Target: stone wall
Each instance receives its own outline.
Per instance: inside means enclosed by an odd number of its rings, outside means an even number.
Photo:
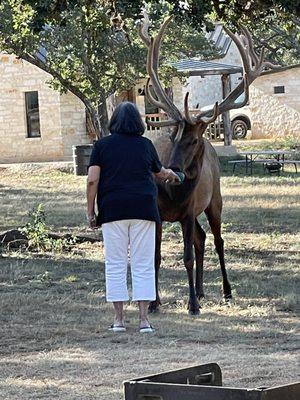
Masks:
[[[199,76],[193,76],[189,77],[186,83],[183,88],[182,98],[184,98],[186,92],[189,91],[189,102],[190,108],[196,108],[197,104],[201,109],[201,107],[213,104],[217,101],[221,102],[222,98],[222,84],[220,75],[212,75],[203,77]],[[224,64],[240,66],[242,63],[239,52],[234,42],[232,42],[226,54],[223,58],[211,60],[214,62]],[[233,88],[239,83],[238,78],[242,74],[235,74],[230,76],[231,82],[231,87]]]
[[[250,105],[252,125],[252,138],[259,138],[282,137],[291,135],[300,138],[300,67],[265,75],[257,78],[251,86],[250,99]],[[286,93],[278,94],[274,94],[274,86],[284,86]]]
[[[61,134],[63,146],[64,158],[71,158],[72,154],[72,146],[77,145],[89,143],[91,142],[87,134],[86,129],[86,113],[84,104],[75,96],[71,92],[67,92],[67,93],[60,96],[60,108],[61,130]]]
[[[46,82],[50,80],[51,76],[34,66],[11,55],[0,53],[0,163],[11,162],[34,162],[70,159],[71,151],[71,145],[90,141],[85,133],[85,116],[83,104],[74,96],[70,93],[61,97],[58,92],[50,89]],[[39,101],[39,110],[41,137],[33,138],[27,138],[27,131],[25,101],[25,93],[29,91],[38,91]]]

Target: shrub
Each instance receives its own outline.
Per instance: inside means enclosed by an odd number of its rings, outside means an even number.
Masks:
[[[32,209],[29,213],[29,220],[25,226],[20,231],[27,237],[28,241],[28,246],[30,250],[60,252],[71,247],[76,242],[76,238],[72,237],[67,239],[68,238],[54,238],[56,239],[50,237],[49,229],[46,224],[46,218],[43,204],[39,204],[37,207]]]

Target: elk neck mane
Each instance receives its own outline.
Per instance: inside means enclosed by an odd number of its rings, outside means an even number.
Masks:
[[[195,154],[191,164],[187,169],[183,171],[185,175],[185,180],[181,185],[175,186],[163,184],[164,185],[158,184],[160,193],[162,191],[166,193],[171,201],[172,200],[173,204],[177,204],[182,206],[186,203],[188,203],[195,190],[200,178],[205,150],[205,144],[203,139],[203,143]]]

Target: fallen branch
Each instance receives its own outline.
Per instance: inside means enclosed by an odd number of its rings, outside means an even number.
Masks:
[[[13,229],[0,233],[0,243],[5,244],[7,244],[15,242],[15,244],[20,243],[18,244],[23,244],[28,242],[28,240],[25,234],[21,232],[17,229]],[[93,243],[102,241],[102,238],[99,236],[98,238],[82,235],[77,235],[73,236],[72,234],[58,234],[53,232],[49,232],[48,234],[49,238],[54,239],[74,239],[75,244],[76,243],[80,243],[89,242]]]

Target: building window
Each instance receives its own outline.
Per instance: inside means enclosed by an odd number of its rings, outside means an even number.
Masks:
[[[274,89],[274,94],[286,93],[285,92],[285,87],[283,86],[275,86]]]
[[[25,92],[26,115],[27,127],[27,137],[30,138],[39,137],[41,136],[40,129],[39,106],[38,96],[38,92],[36,91],[32,91],[30,92]]]

